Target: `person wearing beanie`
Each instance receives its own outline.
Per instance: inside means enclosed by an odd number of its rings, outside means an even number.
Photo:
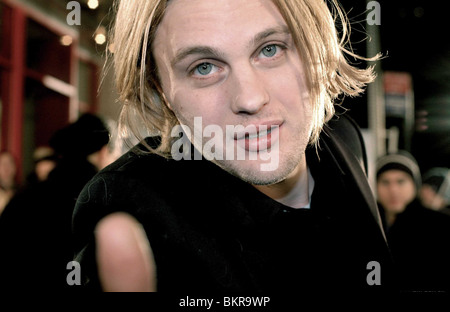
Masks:
[[[416,197],[421,184],[421,179],[420,170],[413,156],[406,152],[401,151],[400,153],[386,155],[378,159],[376,168],[377,176],[377,184],[378,200],[384,210],[385,220],[388,227],[393,224],[398,214],[403,212],[406,208]]]
[[[404,291],[450,291],[450,258],[447,251],[450,234],[450,216],[423,207],[418,197],[422,182],[419,166],[412,155],[403,151],[393,154],[388,154],[378,159],[376,167],[377,189],[377,199],[385,230],[387,241],[397,268],[399,286]]]
[[[36,285],[46,291],[54,291],[69,290],[69,286],[66,281],[67,271],[66,266],[73,258],[72,233],[72,215],[76,200],[82,188],[105,165],[102,159],[108,148],[109,131],[100,117],[90,114],[84,114],[72,123],[54,133],[49,142],[49,146],[52,150],[51,159],[57,164],[44,181],[35,183],[24,189],[14,197],[6,208],[0,219],[0,289],[23,289],[30,281],[29,266],[32,262],[33,277]]]

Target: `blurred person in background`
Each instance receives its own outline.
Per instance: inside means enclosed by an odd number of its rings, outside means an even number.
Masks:
[[[420,198],[423,205],[427,208],[443,212],[450,215],[450,170],[447,168],[437,167],[429,170],[424,174],[423,184],[420,190]]]
[[[13,156],[10,152],[6,151],[2,151],[0,154],[0,215],[1,215],[5,207],[8,203],[14,194],[16,190],[17,185],[16,184],[16,171],[17,173],[16,163]]]
[[[33,170],[27,177],[27,186],[35,184],[46,180],[51,171],[56,167],[57,163],[57,159],[54,151],[52,147],[46,146],[41,146],[36,148],[33,154],[34,166]]]
[[[0,219],[0,288],[10,290],[18,290],[33,287],[38,287],[43,291],[52,290],[56,291],[67,289],[66,277],[68,273],[66,267],[68,262],[73,259],[73,253],[71,227],[72,213],[78,194],[86,183],[107,163],[104,159],[109,157],[108,151],[109,131],[102,119],[94,115],[84,114],[77,121],[58,131],[54,134],[49,143],[54,152],[52,159],[56,161],[56,165],[45,180],[24,189],[13,197]]]
[[[418,198],[418,191],[421,186],[421,177],[420,170],[416,161],[412,155],[401,150],[399,153],[386,155],[377,160],[377,198],[385,229],[386,235],[397,269],[400,287],[404,291],[450,291],[450,259],[448,251],[448,240],[450,236],[450,216],[423,207]]]

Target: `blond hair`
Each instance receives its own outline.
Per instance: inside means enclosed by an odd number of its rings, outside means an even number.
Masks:
[[[379,59],[379,54],[369,59],[354,54],[346,47],[348,43],[349,25],[345,14],[336,0],[330,0],[331,12],[324,0],[272,0],[284,18],[291,32],[306,70],[306,78],[314,114],[310,144],[317,143],[322,127],[334,114],[334,100],[341,95],[355,96],[363,92],[365,85],[375,79],[373,67],[362,69],[353,66],[346,60],[346,56],[351,56],[356,59],[373,61]],[[122,132],[128,131],[139,140],[143,139],[137,126],[141,123],[153,133],[160,136],[161,144],[157,147],[147,147],[153,152],[166,157],[170,157],[171,141],[171,129],[179,123],[174,114],[169,108],[158,77],[157,69],[151,50],[156,31],[164,15],[168,0],[155,0],[135,1],[123,0],[118,4],[113,36],[114,50],[114,64],[119,100],[123,102],[119,123]],[[339,38],[336,27],[337,18],[341,23],[342,33]]]

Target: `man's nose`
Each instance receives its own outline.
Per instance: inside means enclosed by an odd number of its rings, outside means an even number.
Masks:
[[[234,93],[234,99],[231,104],[232,106],[232,111],[237,114],[256,114],[269,102],[270,98],[267,88],[257,69],[249,65],[245,70],[241,70],[233,75],[233,80],[232,84],[234,88],[230,91]]]

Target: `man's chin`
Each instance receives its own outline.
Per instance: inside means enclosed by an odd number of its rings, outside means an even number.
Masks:
[[[267,185],[271,185],[276,184],[286,179],[286,178],[291,172],[295,167],[294,165],[292,169],[287,166],[282,166],[278,165],[272,170],[263,170],[268,167],[266,162],[247,160],[238,160],[234,161],[215,161],[213,162],[224,170],[236,177],[250,184],[262,186]]]

